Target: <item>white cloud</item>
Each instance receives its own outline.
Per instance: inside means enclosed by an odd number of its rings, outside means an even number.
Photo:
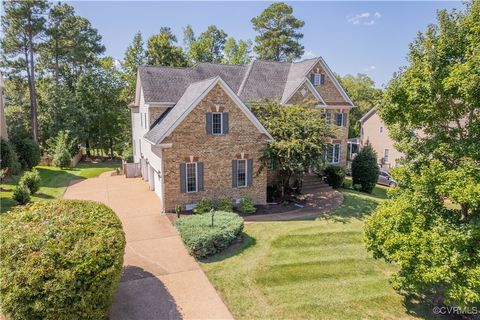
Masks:
[[[368,66],[369,67],[363,69],[363,71],[372,71],[376,69],[376,66],[375,65],[372,65]]]
[[[309,59],[319,56],[317,55],[312,51],[308,50],[304,53],[304,54],[302,58],[305,59]]]
[[[373,14],[369,12],[365,12],[354,15],[351,15],[346,17],[347,23],[349,23],[355,25],[361,25],[372,26],[376,24],[376,20],[380,19],[383,16],[378,12],[374,12]]]

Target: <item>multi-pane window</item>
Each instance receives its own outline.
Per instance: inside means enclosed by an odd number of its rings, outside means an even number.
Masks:
[[[342,126],[343,124],[343,118],[344,114],[342,113],[335,113],[335,124],[338,126]]]
[[[388,163],[389,161],[389,149],[384,149],[384,155],[383,159],[385,163]]]
[[[237,187],[246,187],[247,185],[247,160],[237,160]]]
[[[187,163],[186,166],[186,186],[187,192],[196,192],[197,190],[197,163]]]
[[[314,74],[313,79],[314,80],[313,83],[315,85],[319,85],[323,84],[322,77],[323,79],[323,75],[319,73],[315,73],[317,74]]]
[[[340,144],[328,144],[326,147],[326,153],[325,158],[328,163],[330,163],[334,164],[339,163],[340,159]]]
[[[212,113],[212,134],[216,134],[218,135],[222,134],[222,113]]]
[[[321,118],[325,119],[326,123],[329,124],[330,124],[331,120],[331,113],[329,112],[324,112],[321,114]]]

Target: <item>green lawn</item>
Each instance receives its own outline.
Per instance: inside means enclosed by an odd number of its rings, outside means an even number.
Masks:
[[[397,294],[390,286],[388,278],[394,271],[394,266],[373,259],[363,246],[361,238],[362,234],[363,216],[371,212],[386,196],[385,188],[378,186],[372,196],[350,190],[342,190],[345,199],[343,205],[315,221],[301,221],[254,223],[245,225],[245,241],[221,255],[212,258],[200,264],[236,319],[398,319],[425,318],[428,313],[428,306],[419,306]]]
[[[67,170],[63,170],[55,167],[43,166],[37,166],[36,169],[38,170],[41,177],[41,189],[32,198],[33,201],[38,201],[48,199],[60,198],[64,193],[66,188],[72,180],[89,178],[97,176],[104,172],[113,170],[119,166],[119,163],[80,163],[77,167]],[[11,181],[1,184],[2,189],[0,193],[0,197],[1,205],[0,212],[5,212],[9,210],[16,204],[14,200],[11,199],[12,195],[12,191],[18,182],[21,176],[17,176]]]

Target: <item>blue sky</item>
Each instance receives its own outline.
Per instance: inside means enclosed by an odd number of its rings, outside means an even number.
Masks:
[[[295,16],[305,21],[303,43],[307,57],[321,55],[335,72],[342,74],[366,73],[373,78],[379,87],[387,83],[393,73],[401,66],[407,64],[405,59],[408,49],[408,45],[415,37],[418,31],[423,31],[429,23],[435,23],[436,11],[440,9],[463,8],[462,3],[457,1],[446,1],[434,2],[430,1],[416,2],[410,1],[400,2],[384,1],[366,2],[357,1],[353,2],[287,2],[293,7]],[[140,30],[145,38],[155,33],[163,26],[170,26],[179,40],[182,45],[183,27],[190,23],[197,34],[205,30],[208,25],[214,24],[226,31],[228,35],[240,39],[254,39],[255,35],[250,21],[252,17],[259,15],[271,2],[125,2],[108,1],[104,2],[91,1],[85,2],[78,1],[69,3],[74,6],[77,13],[89,19],[103,37],[103,41],[107,49],[107,54],[117,59],[122,59],[126,48],[131,41],[135,32]]]

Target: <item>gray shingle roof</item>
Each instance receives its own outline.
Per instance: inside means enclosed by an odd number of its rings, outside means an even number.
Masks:
[[[175,125],[176,122],[182,120],[182,115],[185,113],[198,97],[202,95],[219,77],[215,77],[194,83],[188,86],[176,104],[160,123],[155,126],[149,131],[144,135],[144,138],[149,141],[156,144],[161,142],[170,128]]]
[[[176,103],[190,84],[214,77],[220,76],[239,97],[242,101],[247,102],[263,99],[275,99],[280,100],[291,95],[305,77],[310,68],[317,62],[317,58],[294,63],[280,62],[254,61],[248,65],[229,65],[205,63],[200,63],[190,68],[181,68],[146,66],[139,66],[140,79],[143,89],[145,103],[164,102]]]

